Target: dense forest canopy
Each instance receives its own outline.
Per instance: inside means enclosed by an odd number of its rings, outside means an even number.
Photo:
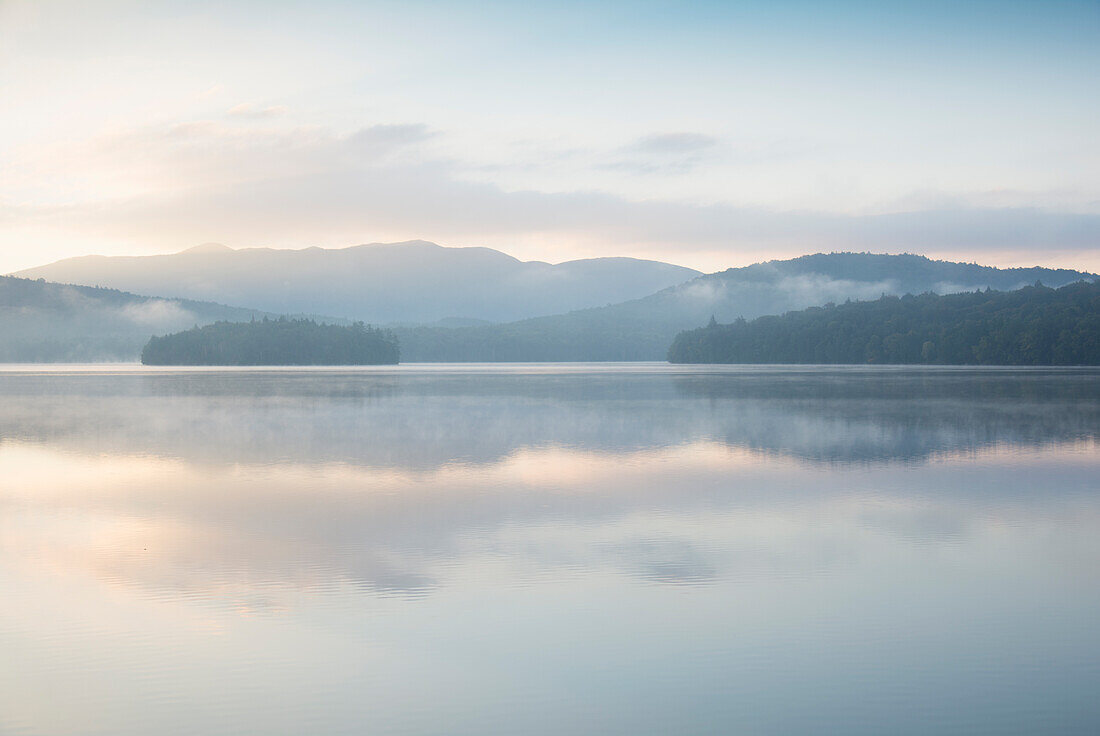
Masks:
[[[932,364],[1003,365],[1100,365],[1100,283],[1080,282],[1054,289],[1039,284],[1010,292],[984,291],[946,295],[884,296],[875,301],[844,303],[722,325],[712,321],[709,326],[678,334],[667,355],[672,363]]]
[[[306,319],[265,319],[260,321],[242,322],[220,322],[161,337],[152,337],[142,351],[141,362],[148,365],[356,365],[397,364],[399,359],[398,342],[392,332],[367,326],[360,322],[348,326],[325,324]]]

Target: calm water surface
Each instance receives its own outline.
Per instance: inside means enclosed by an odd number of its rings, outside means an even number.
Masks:
[[[0,368],[0,734],[803,734],[1074,734],[1100,731],[1100,371],[1072,370],[685,368],[657,364],[289,370],[144,370],[133,367]]]

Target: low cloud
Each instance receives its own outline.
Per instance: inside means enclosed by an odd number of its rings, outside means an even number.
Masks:
[[[692,173],[700,168],[722,166],[740,168],[782,162],[808,155],[816,149],[809,141],[782,138],[739,141],[735,144],[702,133],[680,132],[659,134],[648,136],[613,151],[607,159],[595,165],[598,170],[635,175],[680,175]]]
[[[669,175],[685,174],[714,158],[714,150],[718,146],[719,140],[706,134],[687,132],[676,132],[647,136],[618,150],[611,160],[597,165],[597,169],[636,175],[658,174]]]
[[[713,148],[718,145],[718,140],[711,136],[699,133],[685,132],[678,132],[653,135],[643,138],[628,148],[632,150],[649,154],[663,154],[680,155],[698,152]]]
[[[834,302],[840,302],[851,298],[859,300],[873,300],[884,294],[893,294],[899,291],[898,285],[892,279],[878,282],[860,282],[843,279],[834,279],[821,274],[804,274],[780,279],[775,287],[785,294],[788,302],[802,308]]]
[[[360,129],[342,141],[348,146],[354,148],[372,150],[391,148],[416,144],[427,140],[436,134],[424,124],[380,124]]]
[[[285,115],[288,111],[287,107],[280,105],[262,107],[249,103],[242,103],[231,107],[226,114],[232,117],[251,119],[266,119],[279,117]]]
[[[161,299],[150,299],[144,302],[128,304],[120,310],[123,318],[136,324],[147,326],[185,325],[199,321],[195,315],[181,306],[178,302]]]

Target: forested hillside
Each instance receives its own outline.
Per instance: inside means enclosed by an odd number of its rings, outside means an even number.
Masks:
[[[757,264],[706,275],[642,298],[617,304],[510,323],[453,329],[437,327],[399,328],[405,361],[606,361],[663,360],[677,333],[706,323],[713,314],[720,322],[747,319],[851,299],[868,300],[881,296],[923,292],[952,293],[979,289],[1013,290],[1039,280],[1054,287],[1094,277],[1091,273],[1062,269],[1032,268],[1001,269],[974,264],[932,260],[922,256],[857,253],[830,253]]]
[[[143,350],[141,359],[144,365],[352,365],[397,364],[399,357],[398,342],[391,332],[366,326],[360,322],[347,326],[321,324],[314,321],[282,318],[275,320],[266,319],[241,323],[220,322],[165,336],[151,338]]]
[[[1100,365],[1100,283],[1081,282],[1054,289],[1039,284],[1010,292],[984,291],[948,295],[886,296],[871,302],[854,302],[723,324],[716,324],[678,334],[668,353],[670,363],[952,364],[995,365]]]
[[[835,253],[764,263],[701,277],[643,298],[611,305],[507,323],[469,324],[475,320],[448,319],[434,325],[393,327],[405,362],[637,361],[666,359],[668,348],[678,333],[702,325],[713,315],[720,323],[837,302],[874,299],[884,294],[1014,289],[1028,279],[1055,286],[1095,276],[1083,272],[1051,269],[998,269],[970,264],[935,261],[920,256]],[[140,296],[115,290],[0,277],[0,362],[136,360],[150,335],[162,335],[217,321],[242,322],[277,315],[205,302]],[[348,324],[346,320],[318,316],[317,322]]]
[[[178,330],[219,320],[241,321],[264,316],[263,312],[195,301],[146,297],[111,289],[87,287],[0,276],[0,362],[64,362],[135,361],[150,335]]]

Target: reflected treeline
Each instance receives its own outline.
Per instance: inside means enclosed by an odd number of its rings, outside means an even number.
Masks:
[[[1100,431],[1100,374],[1090,370],[923,370],[903,369],[818,371],[809,373],[683,376],[674,379],[682,395],[707,399],[722,417],[715,419],[717,438],[730,445],[809,460],[829,462],[920,461],[936,454],[979,451],[994,446],[1041,447],[1056,443],[1095,439]]]
[[[427,471],[453,462],[494,463],[522,448],[556,446],[613,454],[717,440],[733,447],[822,462],[918,461],[939,453],[970,452],[1001,445],[1027,447],[1094,439],[1100,431],[1100,372],[1084,370],[877,369],[679,370],[656,367],[652,370],[521,373],[511,372],[295,371],[0,375],[0,439],[59,444],[77,451],[170,456],[204,463],[340,463]]]
[[[100,375],[0,374],[0,432],[4,438],[43,446],[45,453],[13,451],[0,483],[0,509],[10,514],[59,512],[113,520],[60,557],[62,566],[88,565],[94,575],[113,584],[136,586],[156,596],[242,601],[251,608],[285,605],[285,590],[326,591],[347,587],[376,596],[424,597],[487,564],[515,563],[507,579],[526,585],[540,576],[585,569],[661,585],[708,585],[720,579],[815,575],[861,557],[860,534],[932,544],[978,538],[985,519],[1069,516],[1091,501],[1095,463],[1066,467],[1049,455],[1023,469],[986,464],[981,485],[966,464],[911,471],[886,462],[850,473],[811,464],[914,460],[936,453],[1009,446],[1032,447],[1096,436],[1099,407],[1095,374],[1064,372],[747,371],[687,372],[661,369],[622,372],[601,370],[535,374],[376,372],[196,372]],[[8,549],[33,549],[38,527],[13,523]],[[792,464],[724,452],[716,443],[812,461]]]

